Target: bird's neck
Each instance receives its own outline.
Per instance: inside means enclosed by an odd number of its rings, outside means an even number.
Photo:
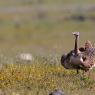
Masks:
[[[75,50],[75,55],[78,55],[78,47],[79,49],[78,44],[78,36],[76,36],[75,41],[75,45],[74,52]]]

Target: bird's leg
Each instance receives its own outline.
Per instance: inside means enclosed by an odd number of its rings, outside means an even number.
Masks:
[[[77,74],[79,74],[79,70],[77,68]]]

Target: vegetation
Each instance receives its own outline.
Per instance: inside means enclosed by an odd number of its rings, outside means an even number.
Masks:
[[[95,2],[94,0],[89,0],[91,1],[87,0],[79,0],[81,1],[75,0],[15,0],[17,1],[13,0],[6,0],[8,1],[4,0],[0,0],[0,6],[11,6],[9,5],[14,6],[29,6],[35,4],[43,4],[41,3],[46,4],[50,4],[48,5],[53,4],[64,4],[62,5],[69,4],[79,4],[77,5],[82,4],[94,4]]]
[[[52,60],[52,63],[49,56],[47,57],[43,56],[45,57],[34,57],[36,58],[34,62],[30,63],[26,63],[22,64],[20,63],[10,64],[6,64],[2,65],[2,68],[0,68],[0,93],[2,93],[2,95],[47,95],[52,91],[57,88],[57,89],[61,89],[64,92],[69,95],[85,95],[89,94],[94,95],[95,87],[95,79],[94,75],[95,71],[93,70],[91,71],[91,75],[83,75],[81,70],[80,73],[81,74],[76,74],[76,71],[72,71],[66,70],[58,63],[60,58],[56,57],[53,59],[57,58],[57,60]]]

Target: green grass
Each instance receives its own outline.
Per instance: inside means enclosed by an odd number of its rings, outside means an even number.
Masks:
[[[3,65],[1,69],[0,70],[0,88],[2,93],[6,93],[1,95],[14,95],[14,93],[18,95],[47,95],[52,91],[55,89],[60,89],[66,93],[66,94],[71,95],[85,95],[89,94],[94,95],[95,88],[94,71],[91,71],[91,75],[90,76],[82,75],[82,72],[79,73],[81,74],[76,75],[76,71],[72,71],[66,70],[60,65],[58,60],[54,61],[55,63],[50,64],[50,61],[52,60],[46,60],[50,58],[51,57],[42,58],[44,57],[37,58],[36,56],[36,61],[32,64],[27,63],[25,64],[7,64]]]
[[[51,5],[49,4],[61,4],[65,5],[68,4],[72,5],[77,4],[77,5],[90,4],[94,4],[95,2],[94,0],[89,0],[91,1],[87,0],[15,0],[17,1],[13,0],[6,0],[8,1],[4,0],[0,0],[0,6],[3,6],[1,7],[6,6],[4,7],[11,6],[30,6],[34,4],[40,4],[40,3],[48,5],[47,4]]]
[[[73,48],[74,42],[74,38],[72,34],[72,32],[79,31],[80,33],[80,45],[82,45],[84,44],[86,40],[90,40],[94,43],[95,38],[94,35],[95,26],[94,28],[94,22],[88,20],[84,22],[70,21],[65,21],[58,23],[56,20],[55,22],[45,21],[35,22],[31,20],[27,23],[21,22],[20,28],[16,28],[15,26],[15,22],[13,21],[4,21],[2,25],[1,26],[0,30],[1,44],[7,44],[11,45],[14,44],[18,46],[22,46],[23,45],[28,47],[29,46],[33,46],[33,45],[38,47],[39,50],[39,47],[43,47],[48,50],[53,50],[55,47],[55,50],[62,51],[63,49],[65,53],[67,51],[72,48]]]

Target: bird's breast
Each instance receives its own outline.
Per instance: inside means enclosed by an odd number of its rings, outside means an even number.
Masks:
[[[74,57],[76,56],[71,56],[70,61],[70,63],[75,64],[81,64],[83,61],[82,57],[78,56]]]

